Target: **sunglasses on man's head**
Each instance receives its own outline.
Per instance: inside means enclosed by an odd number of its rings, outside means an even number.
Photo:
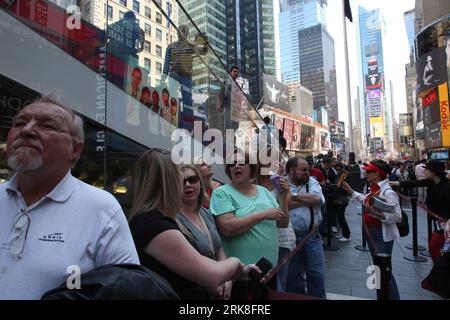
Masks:
[[[190,185],[197,184],[199,181],[199,177],[195,176],[190,176],[192,177],[185,178],[183,181],[183,186],[185,186],[188,181]]]

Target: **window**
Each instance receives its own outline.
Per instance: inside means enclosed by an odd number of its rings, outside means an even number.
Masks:
[[[146,34],[151,35],[151,25],[146,23],[145,22],[144,30]]]
[[[126,7],[127,5],[127,0],[119,0],[119,3],[124,6]]]
[[[162,24],[162,14],[158,12],[156,14],[156,22],[160,24]]]
[[[113,7],[108,5],[107,8],[107,15],[108,19],[113,19]]]
[[[158,45],[156,45],[156,54],[158,57],[162,57],[162,47]]]
[[[86,16],[89,16],[90,14],[90,1],[86,3],[84,7],[84,12]]]
[[[133,0],[133,11],[134,11],[138,13],[139,13],[140,5],[139,6],[139,1]]]
[[[162,64],[158,62],[156,64],[156,72],[158,75],[162,74]]]
[[[144,68],[150,71],[151,69],[151,60],[147,58],[144,58]]]
[[[144,49],[146,52],[151,53],[151,43],[149,41],[145,41],[144,44]]]
[[[144,13],[145,17],[146,17],[150,19],[151,19],[151,8],[146,6],[145,9],[145,15]]]
[[[124,12],[123,11],[119,11],[119,19],[123,19],[124,15]]]
[[[156,38],[158,41],[162,41],[162,30],[161,30],[157,28],[156,31]]]

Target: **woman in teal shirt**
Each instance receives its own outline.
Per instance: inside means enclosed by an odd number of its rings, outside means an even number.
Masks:
[[[210,212],[215,216],[216,224],[221,234],[223,248],[227,256],[239,258],[245,264],[256,263],[261,257],[265,257],[275,266],[278,262],[278,247],[277,227],[287,228],[289,221],[288,207],[280,208],[276,200],[270,192],[265,188],[251,182],[257,173],[257,164],[249,164],[247,154],[245,164],[240,164],[236,161],[232,164],[227,164],[225,170],[232,182],[214,190],[211,197]],[[285,180],[281,180],[280,184],[283,190],[281,197],[287,197],[289,188]],[[286,200],[281,202],[285,204]]]

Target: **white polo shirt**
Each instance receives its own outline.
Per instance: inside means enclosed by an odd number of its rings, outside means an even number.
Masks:
[[[18,188],[16,174],[8,183],[0,184],[0,299],[40,299],[43,293],[64,283],[71,274],[67,272],[67,268],[72,265],[79,266],[81,273],[85,273],[95,268],[108,264],[132,263],[139,264],[139,260],[126,218],[117,200],[110,194],[87,184],[73,177],[69,171],[60,183],[48,194],[28,208]],[[23,254],[20,259],[10,251],[11,240],[17,232],[14,232],[14,225],[23,210],[30,218]]]

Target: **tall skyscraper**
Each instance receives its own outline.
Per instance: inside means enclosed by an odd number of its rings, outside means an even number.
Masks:
[[[228,69],[234,65],[238,66],[241,72],[242,77],[248,79],[249,85],[250,97],[253,103],[257,104],[263,95],[262,86],[262,74],[276,75],[275,41],[274,30],[273,0],[226,0],[226,23],[227,47],[227,63]]]
[[[313,92],[314,100],[313,107],[316,115],[316,120],[325,124],[328,124],[321,114],[322,109],[325,108],[328,113],[328,119],[333,120],[338,120],[336,73],[335,56],[334,40],[321,23],[312,27],[300,30],[298,33],[299,55],[300,67],[300,83]]]
[[[414,50],[415,30],[415,8],[404,13],[404,17],[405,27],[408,39],[409,46],[410,50]]]
[[[197,57],[194,62],[193,69],[193,86],[195,91],[206,93],[213,84],[225,78],[226,73],[219,59],[225,64],[227,59],[226,42],[226,7],[225,0],[184,0],[180,2],[202,33],[206,35],[211,46],[217,54],[219,58],[210,50],[206,55],[201,57],[211,70],[209,70],[201,60]],[[186,15],[180,12],[179,24],[189,26],[190,32],[190,40],[194,39],[198,32]]]
[[[390,150],[392,151],[394,147],[393,134],[393,112],[391,104],[391,85],[385,81],[386,77],[384,68],[383,45],[383,40],[385,36],[385,24],[383,18],[379,9],[369,11],[359,6],[359,21],[358,31],[360,54],[360,100],[362,131],[365,136],[361,138],[368,138],[367,142],[370,147],[370,151],[372,155]]]
[[[281,0],[279,20],[280,38],[280,47],[281,65],[282,81],[289,86],[291,97],[294,97],[296,89],[300,87],[300,71],[299,48],[299,42],[298,33],[299,31],[313,26],[319,24],[326,26],[326,22],[325,9],[327,4],[327,0],[312,0],[308,1],[302,0]]]

